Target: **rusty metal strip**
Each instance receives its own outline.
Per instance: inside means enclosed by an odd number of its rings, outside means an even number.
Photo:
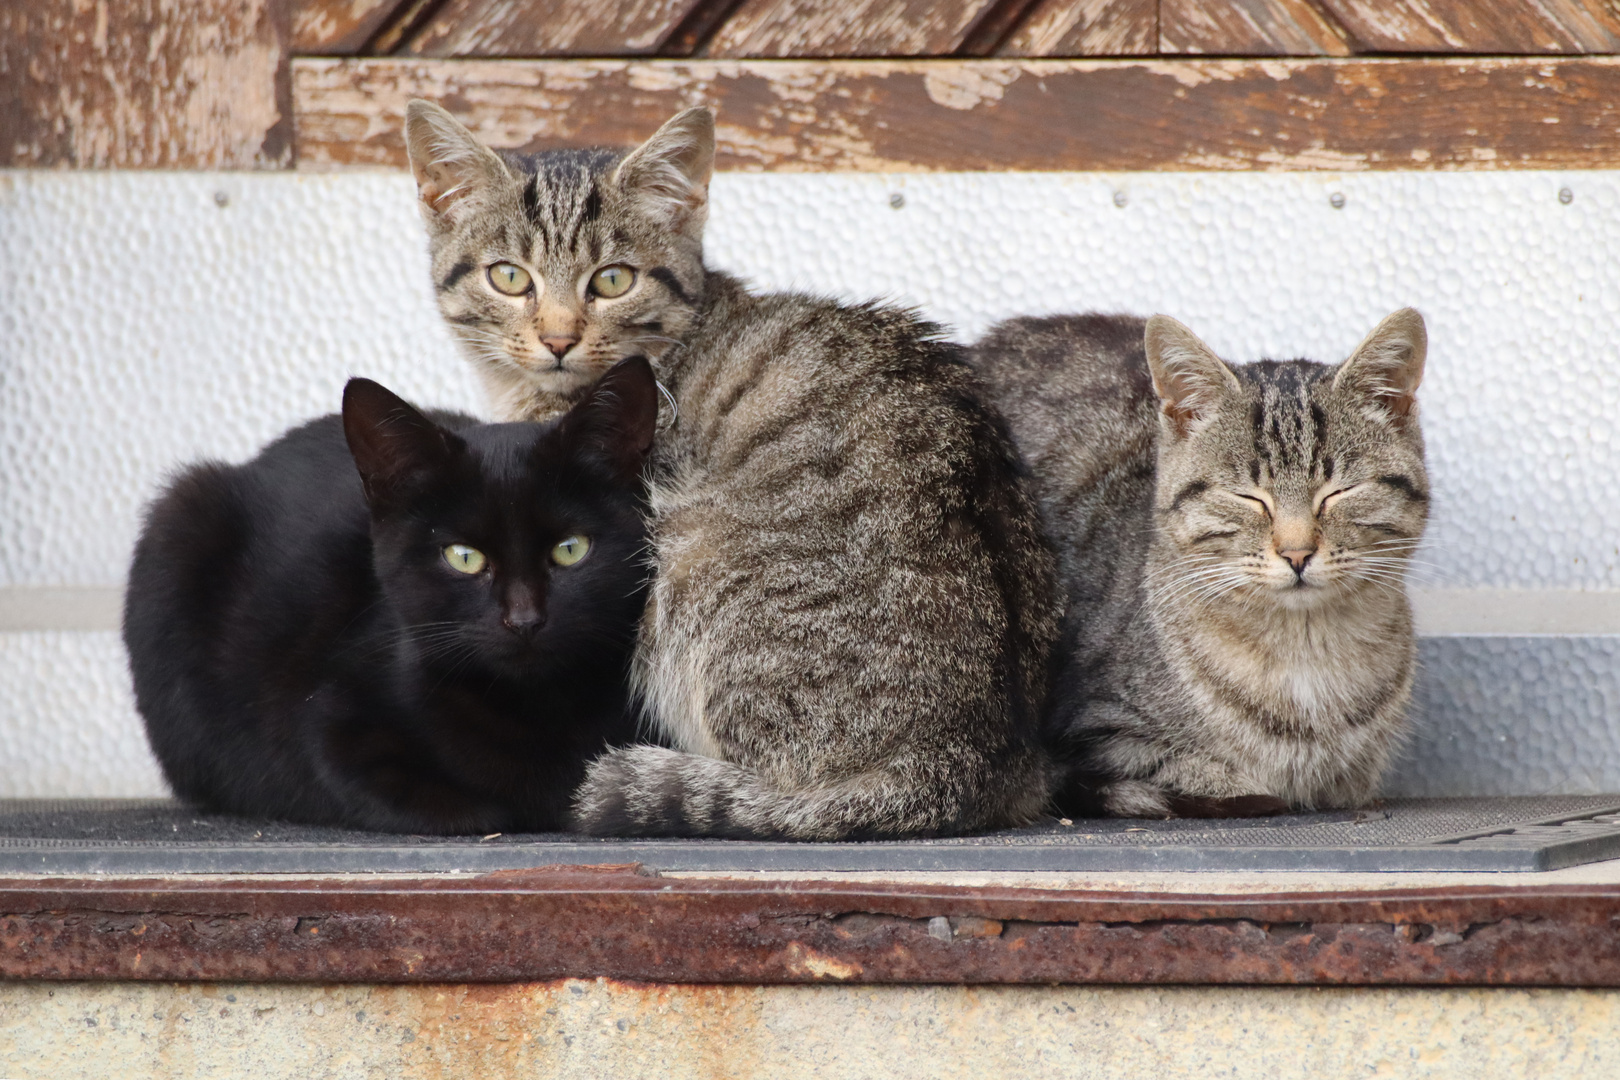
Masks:
[[[626,980],[709,983],[1149,983],[1620,986],[1620,886],[1505,888],[1487,886],[1358,893],[1243,896],[1123,894],[988,887],[665,879],[627,867],[563,867],[464,878],[11,880],[0,882],[0,978],[75,979],[423,982],[501,982],[601,976]]]

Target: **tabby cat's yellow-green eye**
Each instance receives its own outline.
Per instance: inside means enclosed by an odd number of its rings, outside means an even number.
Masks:
[[[567,538],[555,545],[551,553],[552,560],[562,566],[571,566],[584,558],[591,545],[587,537],[576,535]]]
[[[612,265],[598,270],[593,276],[590,283],[590,292],[596,296],[609,299],[624,295],[635,282],[635,272],[632,268],[622,265]]]
[[[450,544],[444,550],[444,558],[452,568],[462,573],[470,575],[477,574],[483,570],[487,561],[485,555],[475,548],[461,544]]]
[[[488,271],[488,276],[491,283],[497,290],[507,295],[516,296],[526,293],[531,285],[531,275],[521,267],[507,262],[500,262],[491,266]]]

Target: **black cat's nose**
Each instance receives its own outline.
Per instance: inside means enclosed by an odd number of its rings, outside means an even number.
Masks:
[[[511,632],[525,639],[532,637],[545,623],[545,614],[531,605],[509,608],[503,617],[503,623]]]
[[[1314,550],[1303,549],[1279,550],[1279,555],[1289,563],[1298,577],[1303,575],[1306,565],[1314,554]]]

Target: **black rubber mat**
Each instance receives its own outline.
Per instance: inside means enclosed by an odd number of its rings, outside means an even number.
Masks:
[[[449,838],[350,831],[202,814],[170,801],[99,800],[0,800],[0,873],[176,873],[481,872],[556,864],[638,863],[660,870],[923,871],[1218,871],[1251,870],[1369,871],[1539,871],[1620,857],[1620,795],[1388,801],[1370,809],[1237,820],[1048,820],[1033,828],[971,837],[870,843],[809,843],[697,840],[603,840],[562,833]]]

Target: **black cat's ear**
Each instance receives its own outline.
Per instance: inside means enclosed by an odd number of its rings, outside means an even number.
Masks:
[[[654,135],[623,159],[613,174],[613,183],[655,219],[675,230],[700,239],[707,214],[708,187],[713,171],[715,152],[714,114],[705,106],[685,110],[666,122]]]
[[[430,102],[418,99],[409,102],[406,109],[405,138],[411,167],[416,180],[423,213],[431,227],[438,228],[460,220],[494,190],[513,181],[503,162],[445,109]]]
[[[649,362],[645,357],[635,356],[618,362],[601,377],[559,422],[563,438],[576,452],[588,455],[603,463],[621,483],[631,483],[638,479],[652,446],[656,429],[659,390]]]
[[[403,494],[424,475],[444,467],[453,457],[460,440],[374,380],[352,377],[345,386],[342,413],[345,435],[363,484],[368,503],[374,506]]]
[[[1414,308],[1404,308],[1384,318],[1340,367],[1334,379],[1333,389],[1358,394],[1402,425],[1415,416],[1416,404],[1415,394],[1423,375],[1427,346],[1426,326],[1422,317]]]
[[[1191,330],[1175,319],[1162,315],[1155,315],[1148,319],[1145,329],[1144,344],[1154,386],[1164,415],[1177,435],[1186,436],[1195,422],[1206,417],[1225,395],[1239,391],[1242,387],[1234,373]]]

